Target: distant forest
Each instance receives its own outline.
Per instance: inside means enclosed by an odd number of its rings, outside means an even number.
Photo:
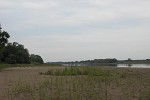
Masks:
[[[129,58],[126,60],[118,60],[115,58],[111,58],[113,59],[109,58],[107,59],[97,59],[91,60],[79,61],[65,62],[46,62],[49,64],[57,64],[64,65],[69,66],[67,65],[72,66],[117,66],[117,64],[150,64],[150,59],[140,60],[133,60],[130,58]]]
[[[33,54],[30,55],[28,49],[24,48],[24,45],[20,44],[16,42],[10,43],[8,43],[8,38],[9,40],[10,36],[6,31],[2,31],[1,24],[0,27],[0,63],[11,64],[43,64],[44,62],[41,56]]]

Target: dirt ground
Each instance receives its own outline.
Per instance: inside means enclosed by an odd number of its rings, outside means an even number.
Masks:
[[[39,72],[45,72],[51,69],[61,69],[61,68],[63,69],[64,67],[15,67],[13,68],[6,68],[1,70],[0,73],[0,100],[9,100],[9,98],[7,98],[6,93],[7,95],[6,91],[10,88],[14,86],[16,82],[22,81],[25,82],[35,82],[39,83],[38,82],[43,80],[51,76],[44,75],[40,75]],[[143,77],[149,76],[150,74],[150,69],[138,68],[129,68],[129,69],[128,71],[130,75],[130,72],[133,77],[135,72],[135,77],[138,73],[140,76],[144,75]],[[128,68],[117,68],[119,71],[123,71],[128,69]]]
[[[11,87],[17,82],[21,81],[30,82],[34,82],[43,80],[49,76],[45,76],[39,75],[39,72],[45,72],[51,69],[64,68],[62,67],[15,67],[13,68],[7,68],[0,71],[0,100],[7,100],[6,95],[5,97],[6,90],[7,90]]]

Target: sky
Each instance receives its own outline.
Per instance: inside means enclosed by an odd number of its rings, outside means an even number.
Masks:
[[[64,61],[78,61],[82,60],[110,58],[125,59],[131,58],[132,59],[145,59],[150,58],[150,0],[0,0],[0,23],[2,24],[2,28],[9,33],[11,37],[8,42],[17,42],[24,45],[28,49],[30,54],[37,54],[41,56],[45,62]]]

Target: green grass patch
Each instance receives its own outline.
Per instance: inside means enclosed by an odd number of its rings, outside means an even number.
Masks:
[[[3,68],[16,67],[50,67],[48,66],[52,67],[56,67],[56,65],[54,66],[47,64],[0,64],[0,70],[5,69]]]
[[[11,65],[9,64],[0,64],[0,71],[5,68],[11,67]]]
[[[42,75],[46,75],[61,76],[70,76],[81,75],[96,76],[111,76],[116,75],[114,73],[109,70],[98,67],[68,67],[66,68],[65,68],[61,70],[60,69],[58,70],[52,70],[52,69],[48,71],[43,73],[43,72],[38,73]]]

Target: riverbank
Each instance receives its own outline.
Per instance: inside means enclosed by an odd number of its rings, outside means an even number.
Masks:
[[[64,70],[66,67],[59,66],[37,67],[32,67],[28,66],[30,67],[20,67],[6,68],[1,70],[0,75],[0,100],[54,100],[58,99],[65,100],[88,100],[86,99],[93,100],[142,100],[146,100],[150,99],[150,70],[148,67],[147,69],[141,68],[110,68],[94,67],[94,69],[90,69],[91,71],[100,72],[103,74],[76,75],[72,76],[68,75],[69,76],[47,75],[42,75],[38,73],[42,72],[44,73],[50,70],[54,71],[55,72]]]

